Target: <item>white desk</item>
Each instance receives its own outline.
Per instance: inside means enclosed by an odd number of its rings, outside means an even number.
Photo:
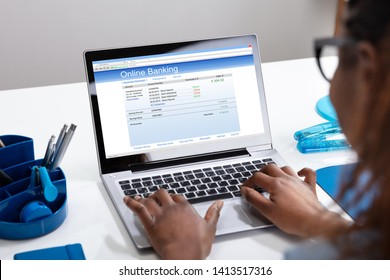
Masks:
[[[57,135],[63,124],[75,123],[78,127],[67,152],[61,164],[67,179],[69,213],[64,223],[55,231],[45,236],[29,240],[16,241],[0,239],[0,259],[12,259],[14,254],[18,252],[73,243],[82,243],[87,259],[156,259],[157,257],[153,250],[139,251],[135,248],[99,178],[95,145],[86,83],[61,85],[4,91],[0,91],[0,135],[9,134],[18,134],[28,136],[34,139],[35,153],[36,158],[42,158],[49,138],[53,134]],[[314,154],[301,154],[295,147],[296,143],[293,137],[294,131],[326,121],[315,113],[315,102],[328,93],[329,85],[321,76],[313,59],[302,59],[263,64],[263,73],[272,133],[275,147],[296,171],[306,166],[315,169],[326,166],[350,162],[355,160],[355,154],[349,151]],[[282,257],[282,252],[301,240],[287,235],[275,228],[225,236],[217,238],[208,259],[278,259]],[[318,190],[320,200],[326,205],[331,205],[331,200],[322,190]]]

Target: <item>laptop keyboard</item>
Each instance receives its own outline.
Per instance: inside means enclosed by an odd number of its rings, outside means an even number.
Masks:
[[[228,165],[218,166],[181,172],[164,174],[156,176],[139,178],[118,181],[125,195],[133,197],[137,196],[146,197],[161,188],[165,189],[172,194],[180,194],[187,198],[188,201],[193,204],[208,201],[237,197],[241,197],[240,188],[241,184],[244,182],[255,172],[266,165],[274,162],[270,157],[262,160],[256,160]],[[263,192],[263,190],[258,186],[256,191]]]

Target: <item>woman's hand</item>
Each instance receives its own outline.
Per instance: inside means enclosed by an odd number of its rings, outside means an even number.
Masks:
[[[216,227],[221,209],[223,205],[223,201],[216,201],[210,206],[203,219],[187,201],[182,195],[170,195],[164,189],[160,189],[147,198],[136,197],[133,199],[129,197],[123,198],[126,204],[140,219],[151,244],[162,259],[203,259],[207,257],[210,252],[215,235]]]
[[[241,193],[247,200],[250,203],[266,217],[282,230],[288,233],[297,235],[303,237],[310,237],[322,234],[328,234],[345,229],[350,224],[339,215],[325,209],[318,200],[316,194],[316,175],[314,171],[307,168],[303,169],[296,174],[290,167],[284,167],[280,168],[273,164],[271,164],[254,173],[243,185],[241,189]],[[259,186],[269,193],[269,199],[265,197],[252,188]],[[299,176],[304,177],[303,181]]]

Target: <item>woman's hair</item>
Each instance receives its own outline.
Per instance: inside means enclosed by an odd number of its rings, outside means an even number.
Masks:
[[[353,130],[358,134],[353,137],[359,137],[359,162],[352,176],[352,180],[343,185],[339,197],[344,199],[351,188],[356,188],[361,182],[362,174],[367,171],[370,176],[368,181],[364,183],[363,189],[355,197],[352,203],[358,203],[368,192],[376,194],[370,207],[359,215],[355,224],[351,229],[352,237],[355,230],[364,230],[376,232],[379,236],[363,248],[357,249],[360,244],[353,244],[351,239],[342,257],[349,257],[390,259],[390,128],[390,0],[348,0],[348,15],[344,23],[347,34],[356,40],[368,42],[375,48],[380,58],[378,62],[380,68],[372,79],[370,94],[375,95],[367,104],[361,120],[357,120]]]

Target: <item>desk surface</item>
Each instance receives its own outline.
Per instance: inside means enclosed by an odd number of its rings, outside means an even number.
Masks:
[[[28,240],[16,241],[0,239],[0,259],[12,259],[14,254],[19,252],[74,243],[82,243],[87,259],[158,259],[153,250],[140,251],[136,249],[126,231],[99,177],[92,123],[86,83],[76,83],[62,85],[4,91],[0,91],[0,135],[9,134],[18,134],[28,136],[34,139],[35,154],[36,158],[42,158],[49,138],[53,134],[58,135],[59,131],[64,123],[75,123],[78,127],[61,165],[67,179],[69,213],[61,227],[48,235]],[[306,166],[315,169],[327,166],[355,161],[355,154],[350,151],[342,151],[312,154],[302,154],[298,152],[293,135],[294,131],[326,121],[315,113],[315,105],[317,100],[328,93],[329,85],[320,75],[314,60],[310,58],[262,64],[264,81],[272,134],[274,146],[294,169],[298,170]],[[274,228],[271,228],[218,237],[208,259],[278,259],[283,257],[283,251],[301,241]],[[319,188],[318,197],[325,206],[332,207],[332,200]]]

